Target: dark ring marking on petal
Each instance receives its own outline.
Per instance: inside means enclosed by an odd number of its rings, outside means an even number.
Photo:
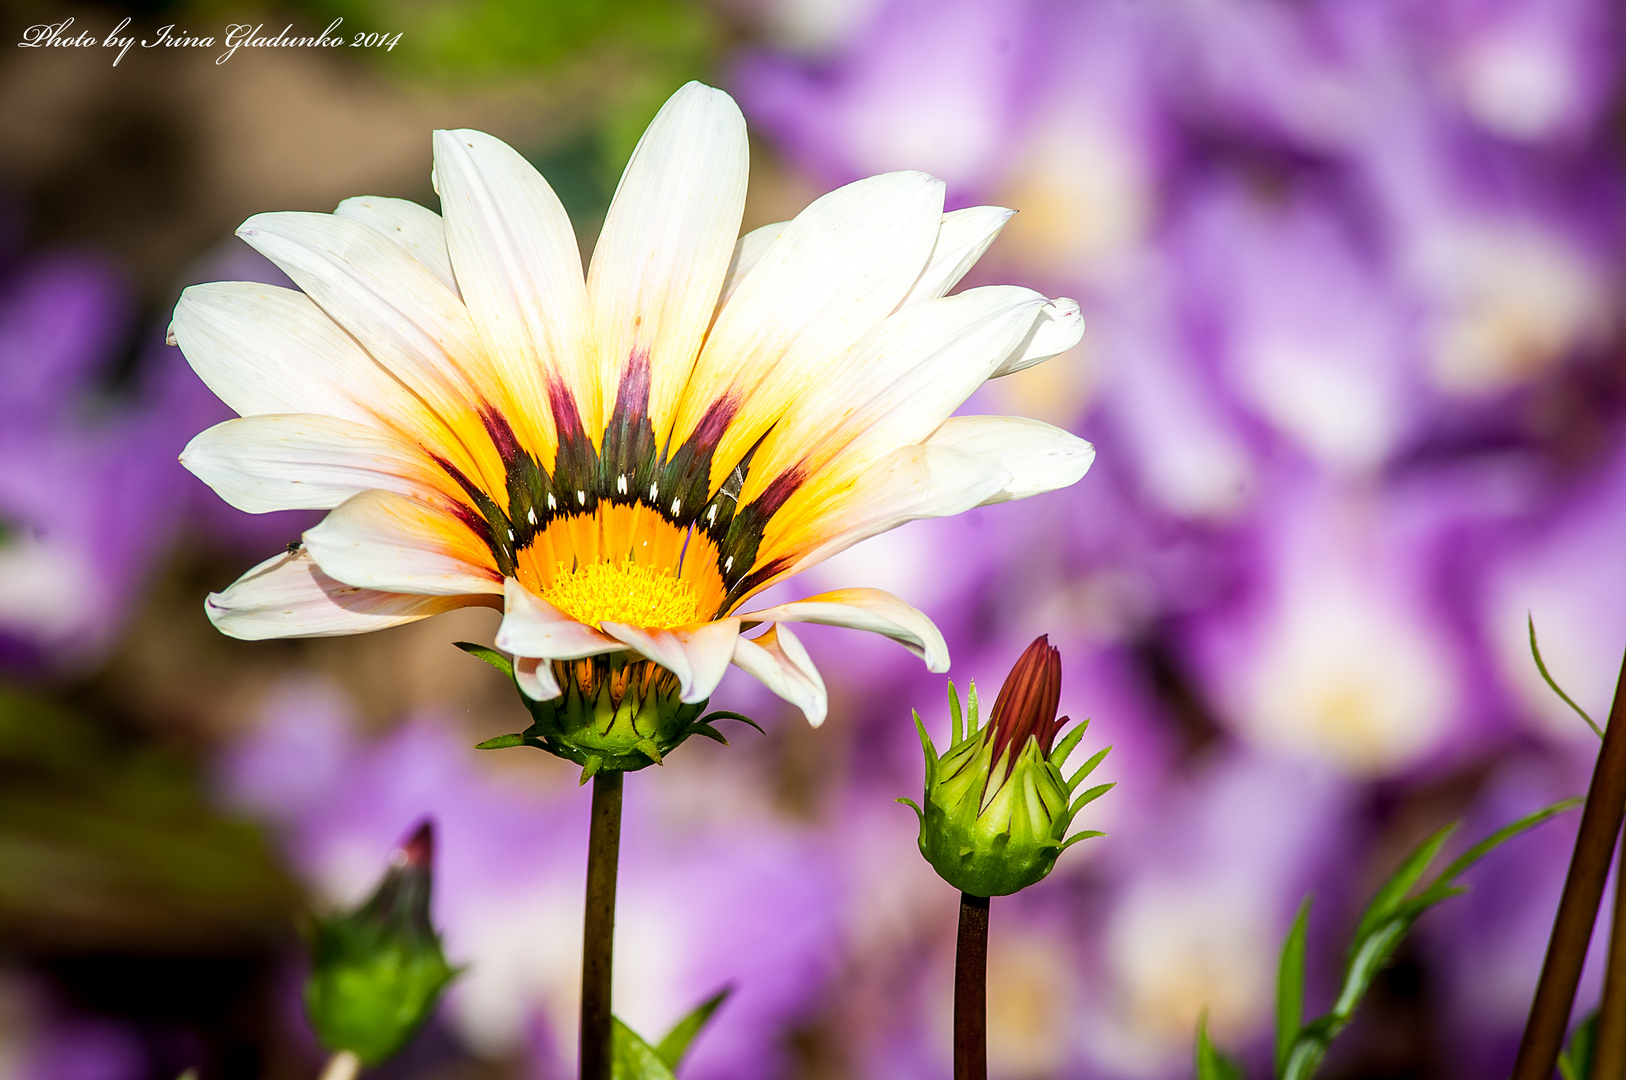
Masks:
[[[473,507],[451,499],[453,513],[486,542],[500,571],[506,577],[514,573],[515,555],[512,527],[507,516],[489,495],[472,482],[462,471],[444,457],[431,451],[427,451],[431,459],[461,487],[473,503]]]
[[[508,498],[508,511],[503,523],[493,522],[493,526],[512,530],[515,551],[528,547],[554,514],[549,508],[548,497],[552,492],[548,474],[530,453],[523,448],[511,426],[503,415],[489,404],[481,404],[480,415],[488,434],[502,459],[505,469],[505,485]]]
[[[730,597],[736,589],[755,576],[751,574],[766,525],[773,516],[803,484],[806,475],[801,462],[776,477],[759,497],[737,511],[722,543],[718,545],[719,555],[719,570],[725,582],[731,584]]]
[[[558,443],[552,476],[552,485],[558,504],[556,512],[589,512],[596,509],[599,496],[599,467],[598,454],[584,427],[573,393],[561,380],[551,378],[548,382],[549,400],[555,423]]]
[[[647,499],[649,486],[658,475],[654,429],[649,414],[651,372],[648,348],[639,348],[630,355],[618,386],[616,402],[606,426],[602,441],[600,488],[606,498],[617,504],[630,504]]]

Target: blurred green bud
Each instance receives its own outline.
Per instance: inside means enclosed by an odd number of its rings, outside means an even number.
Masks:
[[[950,748],[940,757],[917,712],[915,718],[927,764],[923,807],[901,798],[915,810],[920,820],[919,850],[942,878],[965,893],[985,897],[1012,894],[1049,875],[1062,851],[1076,842],[1102,833],[1091,830],[1065,837],[1076,812],[1114,786],[1106,783],[1073,795],[1111,748],[1100,750],[1069,779],[1060,770],[1088,727],[1088,720],[1074,728],[1059,746],[1051,747],[1068,717],[1057,718],[1061,673],[1059,653],[1042,635],[1022,654],[998,695],[988,724],[979,728],[976,685],[970,687],[967,722],[963,725],[958,692],[949,684],[952,733]]]
[[[727,743],[710,722],[721,717],[755,723],[735,713],[717,712],[702,716],[707,702],[682,703],[678,676],[651,661],[620,653],[566,661],[552,661],[552,673],[562,693],[548,701],[538,701],[521,691],[520,696],[534,720],[526,731],[485,741],[477,748],[494,749],[522,745],[534,746],[583,766],[582,783],[600,771],[634,771],[657,763],[693,734]],[[513,677],[513,663],[492,649],[460,641],[457,646]]]
[[[357,910],[315,922],[312,971],[304,989],[307,1013],[323,1044],[332,1052],[349,1051],[371,1066],[392,1057],[427,1020],[446,985],[456,973],[445,961],[438,935],[430,922],[433,843],[432,825],[426,820],[392,858],[392,864],[372,896]]]

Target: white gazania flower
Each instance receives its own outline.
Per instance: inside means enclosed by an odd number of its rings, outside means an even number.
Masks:
[[[846,589],[744,613],[750,596],[861,540],[904,523],[1055,489],[1078,481],[1094,457],[1089,443],[1024,417],[950,415],[984,380],[1032,365],[1077,343],[1083,330],[1076,303],[1005,285],[946,295],[999,232],[1010,211],[984,206],[943,214],[944,184],[918,171],[873,176],[824,195],[792,220],[738,236],[749,168],[745,121],[726,93],[692,82],[669,99],[639,143],[619,185],[585,280],[570,220],[547,182],[510,146],[474,130],[435,133],[434,176],[444,216],[400,199],[348,198],[333,214],[277,213],[251,217],[238,234],[283,269],[302,291],[235,281],[190,287],[177,306],[171,334],[205,383],[241,415],[195,437],[181,461],[240,510],[332,509],[296,551],[271,557],[206,603],[219,630],[245,639],[352,634],[392,626],[469,604],[503,609],[496,646],[515,655],[520,689],[539,702],[557,697],[584,657],[647,658],[674,677],[683,703],[706,699],[732,661],[820,723],[827,707],[823,681],[785,622],[816,622],[871,630],[899,641],[940,672],[949,664],[942,636],[922,613],[879,589]]]

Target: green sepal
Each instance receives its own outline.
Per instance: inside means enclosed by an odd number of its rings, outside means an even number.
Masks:
[[[1103,830],[1083,830],[1066,839],[1057,850],[1058,855],[1078,842],[1107,835]]]
[[[908,797],[897,797],[895,802],[909,806],[917,814],[917,818],[921,824],[924,824],[925,818],[925,812],[914,800]]]
[[[956,688],[951,678],[948,682],[947,690],[951,717],[951,747],[961,742],[964,736],[964,725],[960,699]],[[918,711],[915,715],[918,725],[919,721]]]
[[[1557,1067],[1564,1080],[1592,1080],[1593,1064],[1598,1018],[1598,1013],[1595,1009],[1577,1026],[1558,1058]]]
[[[733,992],[733,985],[727,985],[703,1002],[676,1023],[655,1049],[658,1056],[670,1068],[675,1071],[694,1039]]]
[[[1116,786],[1116,782],[1109,782],[1089,789],[1080,795],[1069,807],[1069,815],[1075,815],[1084,806],[1096,800]]]
[[[1076,747],[1089,727],[1091,719],[1087,718],[1074,726],[1050,754],[1050,761],[1059,769],[1063,767],[1071,753]]]
[[[465,652],[481,660],[510,678],[513,678],[513,666],[511,661],[501,653],[489,647],[475,643],[463,641],[458,641],[453,644]]]
[[[1089,776],[1101,763],[1112,749],[1111,745],[1103,748],[1086,761],[1066,782],[1069,790],[1075,789],[1081,781]]]
[[[1207,1014],[1205,1010],[1199,1018],[1195,1051],[1195,1068],[1197,1080],[1245,1080],[1245,1075],[1239,1064],[1216,1048],[1211,1041],[1207,1029]]]
[[[651,759],[654,764],[659,765],[663,763],[662,756],[658,747],[653,740],[645,738],[635,744],[636,749]]]
[[[701,717],[694,722],[696,726],[711,724],[714,720],[725,719],[733,720],[744,723],[755,729],[761,734],[766,735],[765,731],[757,721],[743,714],[726,710],[716,710]]]
[[[691,734],[707,738],[724,746],[729,746],[728,740],[722,733],[707,723],[698,723],[691,729]]]
[[[491,738],[476,744],[475,749],[480,750],[490,750],[507,748],[526,744],[524,734],[515,733]]]

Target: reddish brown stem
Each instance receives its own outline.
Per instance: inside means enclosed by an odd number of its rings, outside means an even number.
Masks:
[[[1602,744],[1587,795],[1575,846],[1547,952],[1512,1074],[1512,1080],[1551,1080],[1570,1019],[1574,999],[1626,806],[1626,661],[1623,662]]]
[[[986,1032],[986,965],[990,899],[962,893],[957,944],[954,1007],[954,1080],[987,1080]]]

